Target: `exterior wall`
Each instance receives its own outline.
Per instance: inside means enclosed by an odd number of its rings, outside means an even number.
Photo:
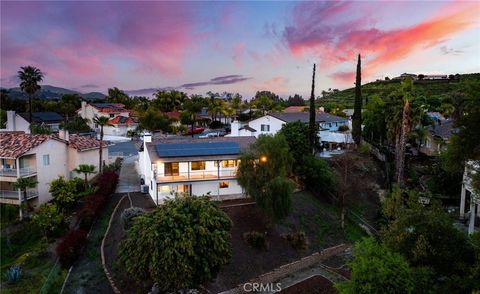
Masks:
[[[419,144],[420,142],[419,152],[420,152],[428,156],[435,156],[439,154],[445,148],[446,144],[441,144],[430,135],[428,135],[425,139],[420,141]]]
[[[6,129],[0,129],[0,130],[5,131],[22,131],[26,133],[30,133],[30,124],[24,118],[19,115],[14,111],[7,111],[7,114]]]
[[[79,177],[84,178],[84,174],[79,174],[73,171],[76,168],[81,164],[85,164],[94,165],[96,168],[97,173],[99,169],[99,149],[94,149],[83,151],[79,151],[73,148],[69,148],[69,160],[68,171],[71,178],[75,177]],[[108,148],[103,148],[102,151],[103,159],[105,162],[105,164],[108,164]],[[88,175],[89,180],[97,174],[92,174]]]
[[[253,134],[258,138],[261,134],[273,135],[277,133],[281,128],[285,122],[269,115],[264,116],[254,120],[250,121],[248,125],[257,131]],[[271,130],[267,131],[263,131],[262,133],[261,126],[262,125],[269,125]]]
[[[69,177],[68,168],[67,148],[66,144],[55,140],[48,140],[26,153],[26,154],[35,154],[37,173],[37,179],[38,183],[37,186],[39,194],[38,201],[39,205],[47,202],[52,199],[49,190],[49,183],[60,176],[67,178]],[[49,155],[50,164],[45,167],[43,160],[43,155]]]
[[[205,195],[209,193],[214,199],[219,196],[238,195],[238,199],[239,198],[243,197],[243,189],[238,183],[236,179],[227,179],[223,180],[202,181],[192,182],[183,182],[167,183],[162,185],[162,183],[158,183],[159,199],[160,202],[171,196],[171,193],[179,192],[178,191],[179,186],[188,185],[191,189],[191,194],[198,196]],[[228,188],[220,188],[220,182],[228,182]],[[156,201],[156,196],[152,196],[153,200]]]

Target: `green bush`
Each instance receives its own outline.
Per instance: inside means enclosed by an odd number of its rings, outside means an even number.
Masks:
[[[268,250],[269,248],[269,244],[266,237],[266,234],[255,231],[249,231],[251,232],[247,232],[243,233],[243,238],[248,244],[254,248],[261,250]]]
[[[59,233],[59,231],[62,227],[64,223],[64,217],[63,213],[59,210],[55,204],[47,203],[40,206],[40,208],[36,214],[32,217],[32,222],[37,225],[41,228],[45,236],[49,236],[54,234]]]
[[[366,144],[360,144],[360,146],[358,148],[359,153],[366,155],[368,155],[370,152],[370,147]]]
[[[326,161],[322,159],[311,156],[306,156],[303,161],[303,164],[297,168],[297,173],[300,179],[310,191],[326,191],[334,193],[336,188],[337,179],[334,173]]]

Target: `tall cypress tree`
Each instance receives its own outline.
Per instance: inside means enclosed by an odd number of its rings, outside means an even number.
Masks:
[[[312,85],[310,101],[310,105],[309,132],[309,137],[310,149],[314,154],[314,150],[317,136],[316,120],[315,101],[314,89],[315,87],[315,74],[316,66],[314,63],[313,68]]]
[[[358,59],[356,72],[355,93],[354,111],[352,119],[352,135],[354,142],[358,145],[361,139],[361,127],[362,119],[361,114],[362,106],[361,83],[361,58],[359,53],[358,55]]]

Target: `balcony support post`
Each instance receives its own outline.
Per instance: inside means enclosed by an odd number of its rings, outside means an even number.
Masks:
[[[220,160],[217,160],[217,178],[220,179]]]
[[[187,177],[189,181],[190,179],[190,167],[191,165],[189,160],[187,163]]]
[[[18,187],[17,191],[18,189],[19,208],[19,216],[20,220],[23,220],[22,200],[21,190]],[[17,179],[21,178],[20,177],[20,169],[19,158],[16,158],[15,161],[16,161],[16,165]]]

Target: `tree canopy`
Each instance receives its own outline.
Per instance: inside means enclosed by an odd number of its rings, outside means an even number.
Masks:
[[[128,237],[120,243],[119,262],[124,266],[126,271],[139,281],[147,279],[158,283],[164,292],[188,288],[194,288],[214,278],[222,266],[227,263],[231,255],[230,237],[231,221],[225,213],[213,202],[206,196],[178,196],[173,199],[168,199],[153,212],[136,217],[132,226],[128,231]]]

